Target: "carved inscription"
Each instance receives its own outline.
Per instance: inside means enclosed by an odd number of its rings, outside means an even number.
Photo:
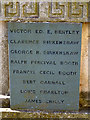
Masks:
[[[29,3],[31,2],[27,2],[23,4],[23,17],[38,17],[38,11],[39,13],[38,8],[38,3],[37,2],[33,3],[34,2]]]
[[[74,2],[76,3],[71,3],[71,6],[69,6],[70,8],[68,9],[70,9],[69,13],[69,17],[78,18],[82,18],[83,16],[83,12],[84,8],[83,10],[84,6],[83,8],[84,4],[82,3],[83,4],[78,3]]]
[[[16,2],[10,2],[7,4],[5,4],[5,17],[19,17],[20,15],[20,11],[19,13],[20,7],[20,6],[19,2],[14,3]]]
[[[80,68],[80,56],[81,52],[80,48],[81,42],[81,24],[55,23],[9,23],[8,26],[8,36],[9,50],[10,58],[9,56],[10,74],[11,96],[11,108],[18,109],[18,108],[23,109],[21,108],[28,109],[35,109],[60,110],[77,110],[79,106],[79,90]]]
[[[54,2],[52,3],[53,2],[49,3],[49,17],[56,17],[54,16],[59,17],[60,17],[64,18],[65,16],[64,17],[65,13],[64,15],[65,11],[65,3]]]

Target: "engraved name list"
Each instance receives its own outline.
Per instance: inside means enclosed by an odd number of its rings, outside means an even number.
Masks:
[[[21,23],[9,22],[8,25],[8,33],[9,55],[9,64],[10,88],[11,102],[10,102],[12,110],[13,109],[36,109],[43,110],[78,110],[79,108],[79,88],[80,70],[80,66],[81,44],[81,32],[82,26],[81,24],[71,23]]]

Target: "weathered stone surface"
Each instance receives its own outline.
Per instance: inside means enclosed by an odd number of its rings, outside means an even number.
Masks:
[[[45,21],[43,22],[51,21],[55,22],[59,21],[58,22],[62,21],[77,22],[88,22],[88,3],[86,2],[28,2],[30,1],[24,2],[20,2],[17,0],[17,2],[12,2],[8,0],[8,2],[5,1],[1,2],[1,11],[0,15],[1,15],[0,19],[3,21],[9,21],[13,20],[20,21],[18,20],[25,21]]]
[[[18,111],[12,110],[9,108],[0,108],[0,114],[2,111],[2,118],[23,118],[21,119],[26,118],[30,118],[28,119],[33,118],[56,118],[60,119],[61,118],[65,118],[69,119],[74,118],[78,119],[81,118],[83,120],[83,118],[87,120],[88,120],[88,113],[82,110],[79,112],[58,112],[50,113],[46,112],[34,111],[35,112],[27,111],[29,112],[23,111]]]
[[[90,22],[90,2],[89,0],[88,7],[88,22]]]
[[[88,25],[90,25],[90,23],[86,24],[88,23],[83,23],[82,30],[82,41],[81,54],[81,68],[80,81],[80,92],[83,91],[84,92],[89,91],[88,86],[88,36],[89,32],[88,34],[89,28],[88,30]]]
[[[6,94],[8,92],[9,86],[9,73],[8,70],[9,72],[8,65],[8,47],[7,32],[7,26],[5,22],[0,22],[0,94]]]

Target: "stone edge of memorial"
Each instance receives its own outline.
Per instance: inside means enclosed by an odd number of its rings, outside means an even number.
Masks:
[[[89,22],[89,20],[90,16],[89,13],[90,9],[89,11],[90,2],[43,2],[45,3],[41,2],[22,2],[24,1],[20,2],[9,2],[9,0],[7,1],[1,1],[0,4],[0,21],[21,21],[38,22],[40,21],[45,22],[58,22],[62,21],[65,22],[63,21],[74,22]]]
[[[0,117],[5,118],[30,118],[28,119],[32,118],[36,119],[34,118],[70,118],[68,119],[74,118],[78,119],[81,118],[81,120],[83,119],[87,119],[88,120],[88,116],[89,114],[84,111],[78,112],[53,112],[55,113],[49,112],[51,113],[40,111],[32,111],[34,112],[28,111],[29,112],[19,111],[11,110],[10,108],[6,108],[2,109],[0,107],[0,114],[2,111],[2,116]]]

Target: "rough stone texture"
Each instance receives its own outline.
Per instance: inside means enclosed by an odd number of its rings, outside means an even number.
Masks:
[[[89,29],[88,31],[88,26],[90,23],[83,23],[82,28],[82,41],[81,54],[81,68],[80,81],[80,92],[83,91],[84,92],[89,91],[88,88],[88,33]]]
[[[24,1],[20,2],[16,2],[13,0],[13,2],[10,2],[10,0],[6,1],[1,2],[1,10],[0,15],[1,15],[0,19],[3,21],[20,21],[18,20],[26,21],[26,20],[30,22],[31,21],[54,21],[52,22],[59,21],[57,22],[61,21],[76,22],[88,22],[88,3],[84,2],[38,2],[40,3],[34,2],[22,2]]]
[[[70,118],[68,119],[72,118],[76,118],[78,120],[78,118],[82,118],[80,119],[85,118],[87,118],[87,120],[88,120],[88,114],[88,113],[84,111],[76,112],[50,112],[52,113],[45,112],[35,111],[37,112],[33,111],[35,112],[27,111],[29,112],[25,111],[27,112],[23,111],[18,111],[12,110],[8,108],[3,108],[5,109],[0,108],[0,111],[2,111],[2,118],[23,118],[21,119],[26,118],[30,118],[28,119],[33,118],[59,118],[57,119],[62,118]]]
[[[88,22],[90,22],[90,2],[89,0],[88,7]]]
[[[90,67],[90,24],[89,22],[88,29],[88,89],[90,92],[90,73],[89,75]],[[90,95],[88,96],[89,98],[90,100]]]
[[[8,45],[7,34],[7,30],[6,23],[4,22],[0,22],[0,94],[6,94],[8,92],[9,84],[9,73],[8,70],[9,72],[8,67]]]

